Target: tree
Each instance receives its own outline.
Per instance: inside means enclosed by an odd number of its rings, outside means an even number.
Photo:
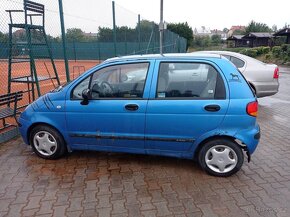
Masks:
[[[99,27],[98,30],[98,41],[101,42],[112,42],[113,40],[113,30],[107,27]]]
[[[246,31],[238,29],[236,30],[234,30],[233,35],[245,35],[246,33]]]
[[[67,29],[66,37],[68,42],[72,42],[74,41],[81,42],[86,41],[86,38],[84,33],[81,29],[77,28],[69,28],[71,29]]]
[[[137,23],[134,29],[126,26],[116,26],[116,36],[117,42],[126,42],[124,41],[131,42],[137,42],[138,40],[138,35],[139,27]],[[151,22],[147,20],[142,20],[140,23],[141,41],[146,42],[148,42],[152,32],[154,23]],[[113,29],[106,27],[99,27],[98,32],[98,41],[101,42],[113,42]]]
[[[206,35],[208,36],[194,36],[192,44],[192,46],[197,47],[201,47],[203,48],[208,47],[212,44],[212,40],[210,36]]]
[[[211,44],[211,40],[210,36],[205,36],[204,38],[203,36],[202,47],[209,47]]]
[[[191,27],[190,28],[187,22],[184,23],[170,23],[167,25],[167,29],[187,39],[187,48],[192,44],[193,38],[193,31]]]
[[[8,34],[7,33],[5,34],[0,31],[0,42],[5,43],[9,42],[8,41]]]
[[[286,23],[288,22],[286,22],[283,28],[289,28],[290,26],[289,24]]]
[[[229,29],[228,28],[224,28],[223,31],[224,33],[228,33]]]
[[[214,45],[218,45],[221,44],[222,40],[221,39],[221,35],[220,35],[214,34],[216,35],[212,35],[211,40],[212,40],[212,44]]]
[[[246,33],[255,32],[272,32],[272,30],[267,24],[261,23],[256,22],[252,20],[246,28]]]

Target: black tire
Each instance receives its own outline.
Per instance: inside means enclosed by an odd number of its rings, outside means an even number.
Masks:
[[[198,160],[201,168],[209,174],[215,176],[222,177],[226,177],[230,176],[234,174],[240,170],[243,164],[244,160],[244,155],[242,150],[240,146],[235,142],[229,139],[220,138],[222,139],[211,140],[205,143],[200,150],[198,154]]]
[[[34,152],[40,157],[46,159],[57,159],[64,155],[67,151],[66,143],[65,142],[62,136],[58,131],[51,127],[46,125],[38,125],[32,129],[30,133],[29,140],[31,146]],[[42,139],[46,138],[44,137],[47,136],[47,141],[41,142],[41,138]],[[53,147],[46,146],[47,143],[51,143]],[[44,146],[43,150],[40,146]]]

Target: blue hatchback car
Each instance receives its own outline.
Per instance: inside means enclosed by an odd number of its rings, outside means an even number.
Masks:
[[[71,151],[78,150],[88,150],[145,154],[170,156],[197,160],[202,168],[209,174],[217,176],[229,176],[240,170],[244,160],[244,152],[249,157],[255,150],[260,138],[260,130],[256,120],[258,105],[256,98],[247,82],[234,65],[220,55],[210,54],[169,54],[167,55],[155,55],[133,56],[109,59],[89,70],[73,81],[46,94],[38,99],[26,108],[19,118],[19,128],[25,143],[31,145],[35,153],[39,156],[46,159],[56,159]]]

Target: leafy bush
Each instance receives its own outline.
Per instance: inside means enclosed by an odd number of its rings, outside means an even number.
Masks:
[[[257,50],[257,54],[258,56],[263,54],[263,48],[265,47],[257,47],[256,50]]]
[[[287,51],[285,53],[287,57],[288,55],[289,60],[290,58],[290,46],[289,46]]]
[[[281,50],[284,52],[286,52],[289,48],[290,50],[290,46],[288,49],[288,45],[286,44],[284,44],[281,46]]]
[[[289,62],[290,60],[290,56],[285,55],[283,58],[283,63]]]
[[[252,57],[256,57],[258,54],[258,53],[257,49],[250,49],[248,52],[248,56]]]
[[[279,46],[274,46],[272,49],[273,56],[275,57],[279,57],[281,55],[282,51],[281,47]]]
[[[265,55],[265,60],[270,60],[271,58],[271,53],[270,55],[269,53]]]
[[[263,54],[268,54],[270,51],[270,47],[263,47]]]
[[[257,53],[258,53],[257,49],[251,48],[247,49],[243,49],[240,53],[251,57],[257,57]]]
[[[288,44],[283,44],[281,47],[282,52],[283,50],[283,55],[285,55],[289,57],[290,57],[290,45]]]
[[[246,55],[248,49],[243,49],[238,52],[245,55]]]

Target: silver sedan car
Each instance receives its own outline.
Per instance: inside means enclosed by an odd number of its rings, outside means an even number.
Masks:
[[[258,97],[262,97],[269,96],[273,95],[277,93],[279,89],[279,68],[274,64],[267,64],[262,62],[258,60],[245,55],[233,52],[225,51],[199,51],[198,53],[206,53],[219,54],[223,56],[232,62],[240,71],[246,78]]]

